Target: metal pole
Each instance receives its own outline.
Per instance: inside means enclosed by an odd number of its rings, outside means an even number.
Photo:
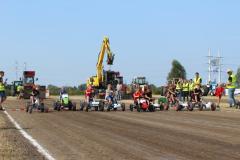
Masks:
[[[218,77],[219,75],[218,80],[219,78],[218,83],[221,83],[221,77],[222,79],[221,73],[222,75],[222,70],[221,66],[222,64],[221,63],[220,50],[219,48],[218,53],[218,63],[219,67],[218,65],[219,71],[218,71],[219,73]]]
[[[16,80],[18,80],[18,61],[16,61],[15,64],[16,64],[15,68],[16,72]]]
[[[211,80],[211,74],[212,70],[211,63],[211,50],[209,47],[208,54],[209,54],[208,57],[208,66],[209,64],[208,69],[208,82],[212,81]]]

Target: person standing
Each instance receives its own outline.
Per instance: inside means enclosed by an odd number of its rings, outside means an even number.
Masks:
[[[193,81],[194,83],[194,88],[198,87],[196,86],[199,85],[201,89],[202,85],[202,79],[197,71],[195,74],[195,77]]]
[[[188,80],[184,80],[183,83],[183,100],[185,103],[185,100],[189,101],[189,85]]]
[[[192,79],[190,79],[189,82],[189,95],[191,102],[192,100],[194,89],[194,83]]]
[[[122,84],[118,83],[116,87],[117,91],[116,93],[117,99],[119,102],[122,98]]]
[[[3,109],[2,105],[3,103],[6,99],[5,87],[5,83],[3,82],[4,72],[2,71],[0,71],[0,110],[4,110]]]
[[[177,96],[180,102],[182,99],[183,85],[183,80],[180,78],[177,83],[176,86]]]
[[[233,72],[230,68],[229,70],[228,68],[227,73],[229,77],[228,76],[228,81],[226,85],[226,86],[228,90],[228,100],[230,107],[235,106],[236,106],[236,102],[234,93],[236,88],[237,78],[235,74],[233,74]]]

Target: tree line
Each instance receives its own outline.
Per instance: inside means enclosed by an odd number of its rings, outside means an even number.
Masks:
[[[179,61],[175,60],[173,60],[172,63],[172,67],[167,77],[167,81],[169,81],[175,78],[179,78],[186,79],[186,77],[187,73],[184,67]],[[69,95],[84,95],[84,91],[86,90],[86,84],[82,84],[78,86],[73,86],[65,87],[65,88]],[[150,86],[152,90],[153,94],[158,95],[162,93],[164,89],[164,87],[162,86],[157,86],[153,84],[150,85]],[[50,92],[50,95],[59,95],[61,88],[53,85],[48,85],[48,88]],[[238,82],[238,85],[240,85],[240,67],[239,67],[236,73],[237,78]]]

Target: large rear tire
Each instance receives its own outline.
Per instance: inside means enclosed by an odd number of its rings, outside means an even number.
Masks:
[[[99,111],[103,112],[104,110],[104,102],[100,101],[99,104]]]
[[[148,109],[150,112],[154,112],[155,111],[155,107],[154,106],[150,104]]]
[[[75,111],[77,110],[76,105],[76,103],[73,103],[72,106],[72,110]]]
[[[32,114],[33,108],[35,106],[31,105],[30,105],[29,109],[29,113]]]
[[[164,104],[164,110],[167,111],[169,110],[169,104]]]
[[[189,111],[193,111],[194,108],[192,103],[188,103],[187,110]]]
[[[85,102],[80,101],[80,110],[78,111],[83,111],[83,110],[85,106]]]
[[[137,105],[136,108],[138,112],[141,112],[141,106],[139,105]]]
[[[214,103],[212,103],[211,107],[211,111],[216,111],[217,105]]]
[[[126,110],[125,105],[125,103],[122,103],[121,105],[122,111],[125,111]]]
[[[130,108],[129,106],[131,112],[133,112],[133,108],[134,110],[133,104],[130,104]]]

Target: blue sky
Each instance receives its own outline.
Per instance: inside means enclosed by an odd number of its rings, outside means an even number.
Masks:
[[[43,0],[39,1],[25,0],[0,0],[0,50],[1,60],[0,69],[5,70],[6,76],[11,80],[15,79],[15,62],[18,61],[20,70],[23,70],[23,63],[27,61],[27,68],[31,70],[36,70],[39,82],[44,84],[69,85],[77,85],[86,81],[89,76],[96,74],[95,67],[102,40],[105,35],[109,37],[112,51],[116,54],[115,63],[112,69],[120,71],[125,78],[125,82],[129,82],[134,76],[145,75],[151,83],[159,85],[165,83],[167,75],[171,67],[171,61],[175,59],[179,60],[186,68],[189,79],[193,76],[196,71],[200,72],[205,81],[207,78],[207,60],[208,48],[212,48],[213,55],[217,55],[217,51],[220,47],[221,54],[224,58],[224,71],[228,68],[232,68],[236,70],[239,64],[240,54],[240,9],[240,1],[236,0],[150,0],[123,0],[119,1],[105,0],[91,0],[87,1],[77,0]]]

